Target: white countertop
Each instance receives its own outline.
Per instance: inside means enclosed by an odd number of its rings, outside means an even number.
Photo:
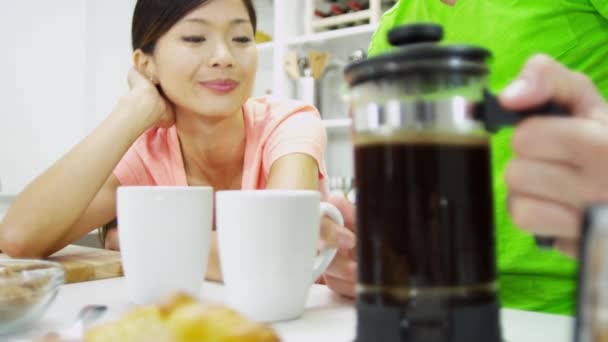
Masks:
[[[343,298],[321,285],[312,285],[305,314],[299,319],[275,324],[272,324],[285,342],[307,341],[353,341],[355,336],[356,314],[352,301]],[[32,337],[35,333],[52,330],[73,320],[80,309],[87,304],[107,304],[109,309],[99,322],[116,319],[133,306],[126,299],[124,278],[103,280],[66,285],[62,286],[56,299],[42,319],[28,335]],[[540,341],[563,342],[571,342],[571,332],[573,321],[571,317],[536,313],[516,310],[502,309],[501,316],[504,337],[506,342],[536,342]],[[202,300],[209,302],[223,302],[225,295],[223,285],[206,281],[202,288]],[[19,336],[20,340],[26,336]]]

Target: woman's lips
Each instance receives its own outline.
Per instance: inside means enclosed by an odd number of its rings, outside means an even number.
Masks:
[[[214,80],[202,82],[199,83],[204,87],[207,88],[217,93],[226,94],[231,92],[239,86],[239,82],[233,80],[227,79],[217,79],[219,80]]]

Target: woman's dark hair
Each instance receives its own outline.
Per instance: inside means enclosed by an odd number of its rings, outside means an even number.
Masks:
[[[189,13],[204,4],[213,0],[138,0],[135,7],[132,23],[132,44],[133,50],[140,49],[147,54],[152,54],[158,39],[166,33],[180,20]],[[248,13],[255,33],[257,27],[257,19],[255,9],[251,0],[242,0]]]

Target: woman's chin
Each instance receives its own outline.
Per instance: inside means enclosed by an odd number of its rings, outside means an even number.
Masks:
[[[234,94],[231,96],[211,96],[204,94],[208,96],[198,96],[197,98],[178,102],[182,102],[178,107],[177,114],[184,112],[195,114],[202,117],[222,119],[239,113],[243,105],[247,100],[247,98],[241,94]],[[181,106],[182,110],[179,109]]]
[[[217,120],[221,120],[233,116],[240,111],[241,107],[232,105],[230,106],[219,106],[215,105],[209,106],[201,106],[193,110],[188,111],[194,113],[199,117],[203,118]]]

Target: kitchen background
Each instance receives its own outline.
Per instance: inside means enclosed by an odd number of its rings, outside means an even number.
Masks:
[[[126,74],[131,65],[130,24],[134,0],[0,0],[0,40],[2,47],[0,58],[0,100],[0,183],[0,218],[3,210],[2,205],[26,186],[28,182],[57,159],[101,122],[112,109],[118,98],[127,91]],[[320,108],[328,134],[327,161],[332,187],[348,187],[353,176],[352,155],[347,108],[342,102],[342,68],[349,61],[363,57],[382,12],[394,4],[394,0],[254,0],[258,13],[258,37],[259,65],[254,95],[272,94],[315,101]]]

